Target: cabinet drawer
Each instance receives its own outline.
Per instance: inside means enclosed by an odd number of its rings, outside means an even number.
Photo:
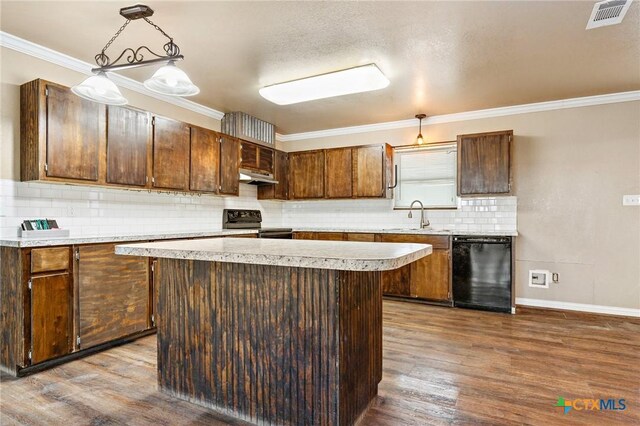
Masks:
[[[450,237],[445,235],[429,235],[407,234],[379,234],[379,241],[384,242],[412,243],[427,244],[431,244],[434,249],[448,249],[450,244]]]
[[[58,248],[49,248],[33,249],[31,252],[31,273],[36,273],[48,271],[52,271],[67,270],[69,267],[69,247],[60,247]]]
[[[348,233],[347,236],[347,240],[350,241],[373,242],[375,241],[375,234],[371,233]]]
[[[319,240],[324,240],[341,241],[345,239],[345,235],[343,233],[337,232],[318,232],[316,235],[316,239]]]

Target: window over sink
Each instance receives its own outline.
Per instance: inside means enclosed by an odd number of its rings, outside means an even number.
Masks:
[[[448,142],[421,146],[403,147],[395,148],[394,161],[397,168],[397,185],[394,191],[395,209],[409,208],[412,201],[417,199],[423,203],[425,208],[455,208],[457,204],[457,142]]]

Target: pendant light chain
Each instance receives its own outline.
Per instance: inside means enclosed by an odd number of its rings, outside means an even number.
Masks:
[[[126,21],[114,35],[106,44],[103,48],[100,53],[95,56],[95,60],[98,65],[103,66],[107,65],[109,62],[109,57],[105,53],[105,52],[115,40],[124,30],[131,21],[132,20],[128,19]]]
[[[172,42],[173,42],[173,38],[171,37],[156,24],[146,17],[142,18],[157,30],[160,32]]]

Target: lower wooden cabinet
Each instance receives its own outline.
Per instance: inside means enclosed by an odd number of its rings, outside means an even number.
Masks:
[[[383,294],[410,297],[448,303],[451,299],[450,284],[451,270],[450,236],[419,235],[413,234],[377,234],[376,240],[382,242],[413,243],[431,244],[433,248],[432,254],[416,261],[396,271],[387,271],[383,273]],[[409,266],[409,271],[397,272]],[[404,285],[397,284],[400,279]]]
[[[410,297],[411,295],[411,273],[412,269],[411,265],[406,265],[398,269],[382,272],[382,289],[383,295],[401,296]]]
[[[451,303],[451,252],[450,237],[445,235],[397,234],[354,233],[332,232],[302,232],[298,231],[293,234],[294,239],[376,242],[413,243],[431,244],[433,248],[432,254],[399,269],[382,272],[382,286],[384,295],[412,298],[442,303]]]
[[[147,329],[149,316],[149,262],[147,257],[122,256],[114,254],[115,244],[84,245],[76,248],[76,256],[78,280],[78,335],[81,349],[112,341]]]
[[[70,353],[72,349],[72,283],[71,276],[68,270],[64,272],[30,278],[31,293],[31,363],[38,363]]]

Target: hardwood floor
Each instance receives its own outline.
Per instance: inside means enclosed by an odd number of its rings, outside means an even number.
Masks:
[[[384,301],[384,370],[378,397],[362,421],[362,425],[505,425],[520,424],[543,425],[609,425],[640,424],[640,320],[552,311],[522,309],[514,316],[390,301]],[[168,397],[156,390],[156,338],[152,336],[19,380],[2,374],[0,388],[0,425],[182,425],[227,424],[224,419],[203,408]],[[623,411],[571,411],[565,415],[556,404],[559,396],[567,400],[625,398],[627,408]]]

